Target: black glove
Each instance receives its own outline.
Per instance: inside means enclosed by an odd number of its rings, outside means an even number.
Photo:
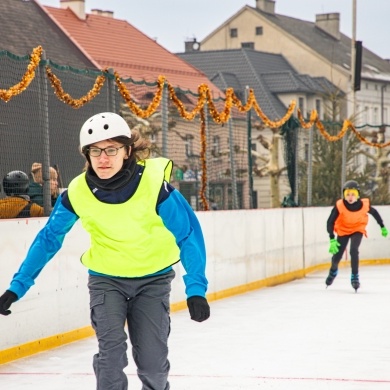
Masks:
[[[11,291],[7,290],[6,290],[4,294],[0,297],[0,314],[4,315],[8,315],[12,313],[9,309],[12,304],[13,303],[18,300],[18,298],[16,294]]]
[[[187,299],[187,304],[190,314],[192,320],[199,322],[201,322],[208,319],[210,315],[210,309],[209,305],[207,301],[204,297],[198,296],[192,296]]]

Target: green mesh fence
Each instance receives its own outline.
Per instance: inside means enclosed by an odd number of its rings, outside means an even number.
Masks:
[[[80,108],[76,109],[62,102],[56,95],[46,74],[45,68],[47,64],[53,73],[61,82],[63,90],[76,100],[92,90],[96,77],[104,73],[80,70],[42,60],[36,71],[36,76],[26,90],[6,102],[0,99],[0,179],[8,172],[14,170],[21,170],[29,174],[34,162],[42,163],[48,173],[48,166],[53,166],[59,171],[59,187],[66,188],[71,180],[84,169],[84,159],[78,151],[80,128],[87,118],[99,112],[110,111],[119,113],[126,118],[131,127],[135,128],[152,142],[152,156],[166,156],[174,161],[172,184],[178,188],[196,211],[204,209],[200,197],[202,178],[201,144],[200,133],[200,115],[191,121],[182,118],[166,91],[156,112],[147,119],[138,118],[129,108],[117,89],[112,72],[106,75],[107,79],[100,93],[92,100]],[[223,125],[217,124],[208,115],[206,126],[206,141],[207,145],[206,160],[207,167],[206,190],[206,197],[211,209],[227,209],[248,208],[248,175],[247,140],[245,114],[239,113],[237,109],[232,109],[232,120]],[[19,57],[5,51],[0,53],[0,87],[5,90],[21,81],[29,63],[29,56]],[[132,98],[141,108],[146,109],[155,95],[157,84],[127,79],[123,81],[128,89]],[[196,106],[198,98],[197,92],[177,90],[176,94],[189,112]],[[48,175],[44,185],[44,197],[50,198]],[[215,101],[218,112],[224,108],[224,100]],[[50,212],[50,200],[45,200],[47,214]],[[3,190],[0,196],[5,197]]]
[[[328,171],[326,160],[320,156],[321,150],[327,151],[331,145],[316,131],[314,140],[309,137],[312,132],[300,128],[294,116],[280,129],[284,142],[272,150],[280,149],[279,163],[278,194],[272,193],[272,177],[264,173],[273,165],[271,149],[267,150],[262,147],[260,139],[277,140],[276,133],[266,127],[252,109],[250,115],[233,107],[230,120],[223,125],[215,123],[206,107],[205,141],[206,145],[205,160],[201,159],[201,124],[200,115],[189,121],[182,117],[173,101],[169,97],[168,88],[164,89],[162,100],[155,113],[145,119],[137,117],[130,109],[118,89],[113,70],[106,73],[76,69],[42,60],[36,71],[36,76],[27,89],[7,102],[0,100],[0,180],[11,170],[21,170],[29,174],[33,163],[43,163],[45,210],[47,216],[50,212],[49,166],[55,167],[59,173],[59,186],[65,189],[71,180],[84,169],[84,159],[79,152],[79,130],[86,119],[99,112],[110,111],[116,112],[125,117],[131,127],[136,129],[152,142],[152,156],[162,156],[172,159],[174,163],[172,183],[184,196],[195,210],[205,209],[204,198],[209,209],[244,209],[261,207],[287,207],[325,204],[333,195],[327,193],[334,190],[324,183],[337,182],[339,175],[335,173],[329,178],[323,175]],[[3,50],[0,54],[0,89],[5,90],[20,82],[30,62],[29,55],[21,58]],[[388,180],[378,181],[379,163],[382,156],[378,153],[377,164],[366,164],[372,170],[364,172],[356,170],[356,166],[365,166],[364,162],[348,158],[348,175],[371,183],[369,189],[379,202],[385,198],[388,203]],[[47,64],[61,83],[63,90],[76,100],[84,96],[93,88],[97,77],[104,74],[106,80],[99,94],[80,108],[76,109],[62,102],[55,93],[46,72]],[[156,94],[158,83],[148,83],[137,80],[127,79],[121,81],[126,85],[133,101],[143,109],[147,108]],[[188,112],[193,110],[198,101],[198,91],[175,89],[175,93]],[[213,102],[220,113],[223,109],[226,101],[220,99]],[[358,155],[359,144],[351,143],[351,153]],[[335,144],[330,149],[339,160],[339,147]],[[378,136],[385,135],[386,126],[379,127]],[[201,176],[206,163],[206,177]],[[276,199],[276,203],[271,206],[270,198]],[[339,184],[334,187],[338,195]],[[2,189],[0,197],[6,196]],[[335,172],[341,168],[339,163]],[[335,165],[335,158],[330,162]]]

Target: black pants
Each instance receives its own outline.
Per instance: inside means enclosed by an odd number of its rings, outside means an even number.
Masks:
[[[338,265],[342,257],[346,247],[350,239],[350,251],[352,274],[358,274],[359,266],[359,247],[362,241],[363,233],[357,232],[350,235],[344,236],[337,236],[337,240],[340,244],[339,250],[332,258],[331,270],[338,270]]]

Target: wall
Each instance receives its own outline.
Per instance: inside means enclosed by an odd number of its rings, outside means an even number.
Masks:
[[[326,230],[326,223],[331,207],[319,208],[266,209],[250,210],[197,212],[204,231],[207,249],[207,275],[209,282],[208,297],[212,300],[251,289],[297,278],[319,267],[327,268],[330,257],[328,250],[328,236]],[[65,239],[63,247],[36,279],[36,283],[23,298],[12,306],[12,314],[7,317],[0,316],[0,334],[5,336],[0,338],[0,363],[14,358],[8,356],[4,359],[4,351],[18,351],[18,346],[55,335],[59,335],[89,326],[89,315],[87,283],[87,271],[79,261],[79,257],[88,246],[89,238],[78,222]],[[45,224],[47,218],[32,218],[30,219],[0,220],[2,243],[0,249],[1,268],[0,277],[0,291],[8,288],[10,280],[17,270],[36,234]],[[380,235],[380,230],[374,219],[370,217],[368,228],[368,239],[364,240],[360,251],[361,259],[388,259],[388,246],[385,239]],[[175,268],[177,274],[172,287],[172,304],[180,304],[184,307],[185,296],[182,278],[184,271],[179,263]],[[377,208],[390,228],[390,206],[378,206]],[[284,275],[284,279],[274,279]]]

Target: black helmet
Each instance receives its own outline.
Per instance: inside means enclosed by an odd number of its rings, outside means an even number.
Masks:
[[[343,192],[348,189],[353,189],[358,191],[358,192],[360,196],[360,188],[359,183],[353,180],[350,180],[346,182],[345,183],[343,187]]]
[[[26,173],[19,171],[12,171],[5,176],[3,180],[3,189],[7,196],[22,195],[26,195],[29,189],[29,179]]]

